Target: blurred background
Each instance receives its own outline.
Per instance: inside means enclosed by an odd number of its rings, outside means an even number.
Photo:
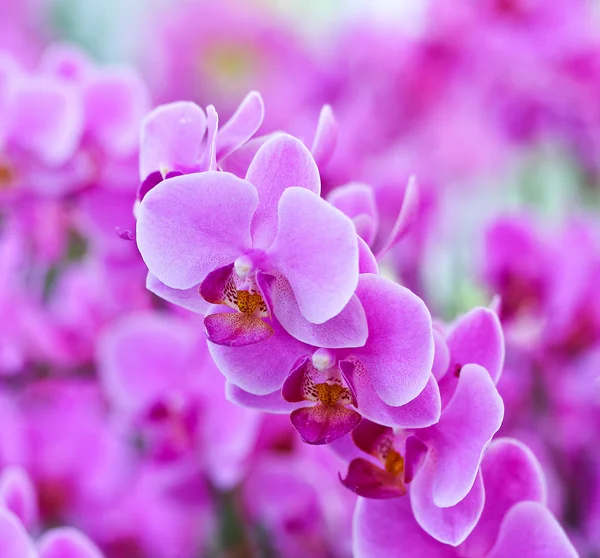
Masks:
[[[144,289],[145,269],[133,244],[119,237],[134,229],[132,209],[139,183],[137,143],[141,119],[155,104],[191,99],[203,107],[213,103],[224,123],[250,89],[261,91],[267,111],[261,132],[284,130],[306,140],[313,137],[321,106],[331,104],[340,132],[333,160],[321,171],[324,193],[355,180],[372,186],[379,220],[372,247],[381,246],[394,223],[410,175],[419,182],[418,218],[406,239],[386,257],[382,270],[422,296],[437,319],[447,321],[476,305],[496,304],[505,329],[508,362],[499,387],[507,408],[502,432],[527,442],[545,467],[551,508],[583,556],[600,556],[600,6],[593,0],[394,0],[374,2],[363,0],[220,0],[0,0],[0,466],[20,466],[32,477],[39,509],[30,529],[69,522],[86,531],[110,558],[230,556],[349,556],[352,497],[336,484],[336,456],[299,444],[285,417],[262,417],[230,405],[223,397],[222,379],[199,344],[197,319],[166,305]],[[162,369],[204,369],[204,386],[182,383],[180,397],[161,408],[133,379],[143,366],[156,371],[156,393],[172,380],[160,376]],[[19,103],[8,102],[12,88],[18,92]],[[161,333],[166,326],[178,339]]]

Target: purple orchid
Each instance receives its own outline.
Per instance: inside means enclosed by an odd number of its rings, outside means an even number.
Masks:
[[[141,435],[145,447],[144,454],[168,465],[173,462],[203,465],[214,484],[225,489],[235,485],[244,474],[248,456],[254,443],[260,418],[256,412],[231,405],[223,397],[223,379],[210,359],[205,345],[198,337],[197,329],[191,324],[172,316],[141,313],[129,315],[106,331],[100,343],[98,356],[100,377],[117,417],[135,434]]]
[[[362,347],[336,349],[294,344],[285,331],[275,333],[282,347],[293,346],[293,354],[300,353],[281,389],[281,396],[277,393],[253,395],[259,391],[241,376],[248,373],[242,367],[244,362],[258,363],[259,358],[248,358],[253,349],[248,346],[240,359],[235,348],[212,346],[211,351],[222,371],[233,384],[229,388],[230,398],[239,404],[268,411],[291,412],[291,420],[305,442],[315,444],[330,443],[352,430],[364,416],[394,427],[415,428],[429,426],[438,421],[441,405],[436,383],[431,375],[433,352],[431,317],[423,302],[407,289],[377,275],[362,274],[355,294],[365,311],[369,334],[367,341]],[[283,381],[282,371],[274,365],[275,355],[260,365],[255,382],[260,381],[265,369],[274,368],[278,378],[274,383]],[[239,387],[241,379],[247,392]]]
[[[37,525],[38,517],[37,496],[34,484],[24,468],[17,466],[8,466],[3,469],[0,474],[0,508],[6,508],[19,518],[25,528],[31,530]]]
[[[93,542],[86,536],[78,530],[70,528],[56,528],[46,532],[35,544],[16,516],[6,509],[0,508],[0,555],[10,558],[103,558],[103,555]]]
[[[498,439],[489,446],[482,463],[482,485],[485,491],[485,503],[475,528],[467,539],[459,546],[440,543],[422,530],[416,522],[406,498],[389,500],[360,499],[355,510],[354,555],[358,558],[379,558],[404,555],[425,556],[440,558],[459,556],[467,558],[497,558],[522,555],[534,558],[575,558],[577,554],[558,523],[545,506],[545,485],[539,464],[531,452],[519,442],[509,439]]]
[[[379,238],[378,247],[375,251],[375,259],[379,261],[395,246],[399,243],[408,232],[416,216],[419,200],[418,186],[415,177],[410,177],[402,200],[402,204],[387,238],[379,239],[380,233],[380,218],[375,193],[372,187],[367,184],[358,182],[350,183],[333,189],[327,196],[328,201],[347,215],[353,220],[358,234],[362,241],[372,249]]]
[[[504,408],[494,382],[499,376],[502,367],[504,351],[502,334],[496,313],[484,308],[477,308],[459,320],[445,340],[439,333],[435,333],[436,357],[433,364],[433,375],[439,377],[442,406],[439,422],[425,428],[404,429],[394,433],[391,428],[364,420],[352,433],[353,441],[363,454],[350,449],[342,451],[350,461],[347,477],[341,480],[347,487],[359,494],[371,498],[394,498],[404,495],[409,484],[411,505],[416,521],[429,535],[442,542],[456,545],[463,541],[474,528],[483,508],[484,494],[481,482],[480,464],[486,447],[502,423]]]
[[[183,174],[218,169],[216,165],[250,140],[260,127],[264,116],[264,106],[260,93],[253,91],[247,95],[231,118],[219,130],[217,112],[212,105],[207,108],[206,113],[195,103],[182,101],[160,106],[153,110],[145,119],[142,126],[140,153],[140,178],[142,182],[138,197],[142,199],[150,189],[166,178]]]
[[[151,274],[170,289],[198,292],[198,306],[208,303],[222,305],[205,317],[206,334],[212,342],[228,346],[243,346],[264,341],[273,335],[273,326],[268,322],[275,316],[285,328],[289,319],[319,325],[343,313],[358,315],[363,311],[354,294],[358,281],[358,246],[354,226],[348,218],[319,197],[320,185],[318,170],[310,153],[298,139],[282,134],[272,138],[259,149],[244,180],[228,173],[211,171],[168,178],[150,191],[139,206],[137,228],[138,246]],[[342,331],[345,338],[337,342],[346,346],[365,344],[366,323],[354,337]]]

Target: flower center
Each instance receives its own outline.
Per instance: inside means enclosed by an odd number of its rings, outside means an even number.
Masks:
[[[339,384],[335,383],[331,384],[324,382],[315,385],[318,400],[325,405],[331,407],[337,404],[338,401],[341,397],[345,399],[351,399],[351,395],[348,389],[343,387]]]
[[[402,456],[394,449],[390,449],[385,456],[384,462],[386,471],[395,474],[402,474],[404,471],[404,460]]]
[[[267,311],[266,305],[261,295],[257,292],[253,293],[246,291],[239,290],[236,292],[237,302],[237,306],[239,311],[248,315],[253,315],[258,309],[260,312]]]
[[[234,273],[229,278],[225,286],[223,303],[232,308],[244,314],[261,318],[268,317],[269,314],[267,306],[257,287],[255,279],[252,275],[242,278]]]

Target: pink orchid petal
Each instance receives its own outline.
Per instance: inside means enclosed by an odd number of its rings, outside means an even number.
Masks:
[[[282,396],[280,389],[265,395],[256,395],[245,391],[231,382],[226,382],[226,396],[227,400],[240,406],[269,413],[278,414],[288,414],[295,409],[315,404],[304,400],[294,403],[285,400]]]
[[[233,312],[226,311],[207,315],[204,320],[204,324],[207,337],[212,343],[229,347],[242,347],[262,342],[273,335],[273,329],[268,323],[257,317],[247,315],[240,312]]]
[[[354,521],[354,533],[353,554],[354,558],[400,558],[401,556],[431,558],[451,558],[457,555],[453,548],[439,543],[426,534],[416,522],[409,504],[409,499],[405,497],[387,500],[359,499],[355,508]]]
[[[264,118],[264,104],[260,93],[256,91],[251,91],[241,102],[236,111],[220,130],[217,140],[217,158],[220,160],[226,157],[243,145],[253,137],[260,127]]]
[[[429,380],[433,362],[434,348],[431,317],[423,301],[407,289],[378,275],[364,274],[360,278],[356,293],[364,308],[367,318],[369,337],[365,346],[352,352],[362,364],[371,381],[376,393],[386,405],[397,406],[404,405],[418,396],[423,390]]]
[[[171,316],[163,316],[146,312],[129,315],[106,330],[99,343],[98,350],[99,374],[100,380],[111,399],[116,405],[139,411],[145,409],[170,392],[189,389],[189,369],[196,357],[199,337],[199,332],[182,320]]]
[[[277,134],[265,142],[258,150],[247,171],[246,179],[256,187],[259,197],[259,203],[252,224],[252,234],[255,247],[265,249],[269,247],[277,235],[278,227],[278,206],[285,190],[291,187],[303,188],[315,194],[320,195],[320,178],[317,166],[308,150],[301,141],[287,134]]]
[[[354,492],[358,495],[367,498],[382,499],[397,498],[403,496],[406,492],[406,488],[398,475],[391,473],[363,458],[359,458],[350,462],[347,474],[345,478],[340,478],[341,483],[347,488]]]
[[[379,274],[379,270],[378,263],[376,259],[371,250],[367,244],[361,237],[357,237],[358,242],[359,254],[359,274],[366,274],[368,273],[373,274]]]
[[[23,526],[15,515],[6,509],[0,508],[0,556],[8,558],[37,558],[37,553],[29,536]]]
[[[175,177],[161,182],[146,195],[139,207],[136,236],[139,249],[150,272],[169,287],[180,289],[188,289],[200,283],[212,269],[232,262],[242,253],[251,248],[250,225],[258,200],[257,192],[251,184],[227,173],[219,172],[206,172]]]
[[[354,223],[357,235],[362,239],[370,246],[376,234],[377,228],[376,224],[370,216],[364,213],[362,213],[352,218],[353,223]]]
[[[544,504],[546,499],[546,488],[541,466],[529,448],[516,440],[508,438],[502,438],[492,441],[486,451],[481,467],[486,496],[486,500],[483,512],[475,529],[461,547],[461,552],[468,556],[482,556],[488,553],[496,541],[501,524],[508,511],[521,501],[535,501]]]
[[[504,338],[501,325],[497,314],[491,309],[480,307],[472,310],[458,320],[448,335],[446,341],[450,351],[451,359],[450,369],[470,363],[478,364],[487,370],[493,381],[497,383],[500,377],[504,361]]]
[[[579,555],[569,540],[558,522],[547,508],[538,502],[521,502],[512,507],[506,515],[500,529],[499,535],[495,545],[486,558],[503,558],[515,556],[521,556],[529,558],[577,558]]]
[[[432,372],[436,380],[439,381],[446,373],[450,365],[450,352],[445,340],[443,334],[434,327],[433,332],[434,344],[435,348],[434,353],[434,358],[432,368]]]
[[[83,92],[84,108],[87,116],[86,131],[102,148],[106,152],[116,157],[128,157],[135,153],[139,144],[139,133],[140,125],[150,106],[150,97],[147,87],[139,74],[127,66],[106,69],[87,80]]]
[[[35,487],[32,481],[25,470],[18,466],[6,466],[0,475],[0,508],[4,507],[16,515],[27,529],[33,529],[38,518],[37,499]]]
[[[274,268],[287,278],[292,288],[302,314],[308,321],[317,324],[324,323],[339,314],[349,302],[358,284],[358,246],[354,226],[349,218],[307,189],[293,187],[284,191],[279,202],[279,226],[275,240],[268,253]]]
[[[199,285],[195,285],[188,289],[174,289],[167,286],[150,273],[148,273],[146,281],[146,288],[159,297],[173,304],[199,314],[205,314],[210,305],[199,293]]]
[[[338,126],[334,116],[332,108],[328,105],[324,105],[321,110],[313,142],[310,150],[317,164],[318,168],[322,171],[327,165],[334,153],[338,142]]]
[[[441,400],[437,383],[432,375],[421,393],[411,401],[401,406],[393,407],[384,403],[374,390],[368,371],[363,366],[347,361],[341,361],[339,365],[344,374],[352,378],[356,392],[356,396],[358,403],[358,409],[362,416],[372,421],[389,427],[408,428],[422,428],[430,426],[438,422],[441,414]]]
[[[246,176],[249,167],[261,146],[276,134],[269,134],[251,139],[228,156],[219,162],[220,168],[224,171],[232,173],[238,176]]]
[[[102,553],[90,539],[78,530],[67,527],[63,527],[50,530],[43,534],[37,543],[39,555],[39,558],[103,558]]]
[[[481,475],[478,471],[472,486],[466,496],[455,505],[450,507],[438,507],[433,501],[433,487],[438,473],[430,453],[426,458],[424,464],[410,485],[410,494],[412,511],[417,522],[429,535],[440,542],[454,546],[461,544],[469,535],[475,527],[484,507],[485,493]]]
[[[359,425],[353,430],[351,438],[356,447],[367,454],[374,455],[377,453],[380,440],[384,437],[388,437],[393,438],[394,434],[393,429],[371,421],[367,419],[363,419]]]
[[[384,244],[379,250],[376,255],[378,262],[382,259],[390,249],[394,247],[401,240],[411,227],[416,217],[419,202],[418,187],[415,177],[410,177],[404,196],[401,209],[391,232],[388,238]]]
[[[290,416],[290,420],[304,442],[309,444],[320,445],[332,442],[340,438],[357,426],[361,419],[360,415],[354,410],[339,404],[332,406],[328,406],[324,404],[317,404],[313,406],[297,409],[292,412]]]
[[[56,42],[49,45],[42,54],[39,62],[38,67],[43,73],[48,73],[57,76],[66,81],[71,81],[77,83],[81,83],[91,75],[94,70],[92,62],[89,57],[81,48],[69,43]]]
[[[336,188],[329,193],[327,200],[335,207],[339,209],[350,218],[354,220],[357,232],[369,246],[373,243],[379,227],[379,219],[375,196],[372,187],[367,184],[358,182],[354,182]]]
[[[291,370],[284,383],[281,390],[281,395],[285,401],[292,403],[300,402],[304,400],[303,385],[305,376],[309,367],[312,368],[312,362],[310,356],[305,356],[299,360]]]
[[[271,324],[273,331],[273,335],[261,342],[251,345],[232,348],[208,342],[209,350],[217,366],[226,379],[249,393],[257,395],[266,395],[280,390],[287,376],[298,359],[311,352],[311,348],[295,339],[282,329],[275,319]],[[210,312],[222,312],[229,309],[220,305],[211,307]]]
[[[35,154],[47,165],[56,166],[66,163],[73,155],[80,141],[83,130],[84,120],[83,104],[74,87],[50,76],[32,76],[17,80],[11,107],[11,121],[14,125],[11,131],[11,139],[20,147]]]
[[[218,113],[213,105],[209,105],[206,110],[207,116],[207,129],[206,138],[204,144],[204,152],[200,161],[200,170],[205,171],[217,171],[217,150],[218,118]]]
[[[206,116],[203,110],[193,102],[181,101],[159,106],[154,109],[144,120],[142,125],[140,151],[140,179],[144,180],[153,172],[157,171],[166,173],[174,170],[189,172],[197,169],[201,154],[202,142],[206,132]]]
[[[271,284],[270,297],[274,313],[282,326],[290,335],[303,342],[317,347],[330,348],[340,348],[355,347],[364,345],[368,336],[367,319],[361,303],[354,294],[347,305],[334,317],[324,323],[318,324],[311,323],[302,315],[289,281],[279,274]]]
[[[235,405],[223,398],[223,392],[226,382],[213,365],[210,370],[206,370],[209,381],[204,384],[202,392],[207,402],[204,407],[200,429],[200,435],[205,448],[211,448],[205,453],[203,461],[212,482],[221,490],[232,490],[246,475],[251,465],[250,457],[253,453],[264,417],[259,413],[251,409]]]
[[[470,490],[479,469],[485,448],[502,424],[504,412],[504,406],[501,398],[487,371],[479,365],[469,364],[463,367],[454,396],[443,411],[438,424],[420,432],[419,436],[431,449],[435,456],[436,471],[432,486],[433,490],[433,500],[437,506],[444,507],[454,506],[464,498]]]
[[[412,482],[412,481],[422,466],[427,456],[428,448],[416,435],[411,435],[406,439],[405,446],[405,481],[407,484]]]
[[[200,285],[199,290],[199,295],[206,301],[211,304],[221,304],[225,299],[225,291],[227,283],[232,273],[234,266],[233,262],[224,266],[218,268],[212,271],[208,274]]]

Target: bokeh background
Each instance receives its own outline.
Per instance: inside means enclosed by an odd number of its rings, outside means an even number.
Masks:
[[[0,466],[19,465],[33,478],[39,507],[37,526],[68,522],[85,530],[111,558],[230,556],[349,556],[352,497],[336,484],[336,457],[299,444],[284,417],[264,417],[235,408],[223,399],[221,378],[196,345],[199,326],[182,311],[169,309],[144,289],[145,269],[134,246],[115,233],[134,229],[132,209],[138,186],[137,141],[141,119],[156,104],[184,99],[215,106],[225,122],[249,90],[261,91],[267,111],[261,132],[283,130],[310,140],[322,106],[330,103],[339,126],[338,150],[322,175],[324,192],[354,180],[373,186],[380,220],[375,246],[388,236],[410,176],[416,176],[420,189],[418,218],[406,239],[386,257],[382,270],[420,294],[439,320],[449,320],[476,305],[496,304],[505,329],[508,361],[499,387],[507,408],[502,432],[528,443],[544,466],[552,509],[583,556],[600,556],[600,6],[592,0],[393,0],[381,2],[320,0],[179,0],[0,0]],[[170,416],[141,426],[136,406],[113,393],[109,345],[122,342],[128,354],[152,367],[204,368],[209,386],[185,385],[186,401],[153,411]],[[51,103],[3,110],[10,72],[22,72],[37,79],[54,73],[76,84],[73,95],[83,97],[85,116],[80,132],[62,131],[71,149],[48,149],[48,137],[71,113]],[[166,313],[177,339],[159,355],[152,354],[152,333],[126,338],[136,319],[160,330]],[[124,85],[89,95],[78,86],[82,73],[123,76]],[[187,355],[185,363],[169,361],[174,353]],[[181,435],[173,448],[173,428]]]

